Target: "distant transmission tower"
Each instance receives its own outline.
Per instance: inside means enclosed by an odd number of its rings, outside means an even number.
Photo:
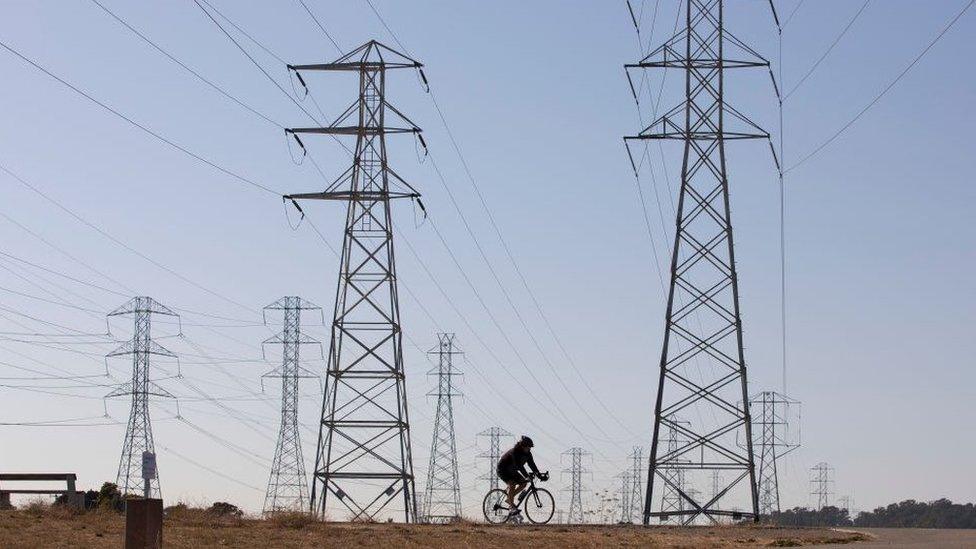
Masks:
[[[132,379],[108,394],[106,398],[131,396],[131,408],[117,476],[116,484],[123,495],[147,494],[153,498],[160,498],[161,494],[158,477],[143,481],[142,468],[144,452],[155,454],[149,407],[149,396],[175,398],[171,394],[150,379],[150,355],[177,358],[174,354],[151,339],[151,316],[155,314],[178,317],[176,313],[149,297],[141,296],[134,298],[108,314],[109,317],[128,315],[133,315],[134,323],[132,339],[107,355],[107,357],[132,356]]]
[[[838,498],[838,504],[840,508],[846,511],[848,515],[852,520],[856,518],[854,508],[854,495],[846,495]]]
[[[288,195],[285,200],[311,199],[344,201],[348,203],[330,346],[326,383],[310,506],[325,515],[330,494],[351,514],[351,520],[379,520],[379,514],[396,500],[400,502],[385,515],[402,511],[403,520],[415,523],[418,519],[402,352],[402,341],[390,200],[402,198],[417,199],[420,194],[396,174],[388,165],[385,139],[388,134],[419,133],[420,129],[389,104],[384,92],[387,70],[404,68],[419,69],[421,64],[373,40],[330,63],[289,66],[292,71],[341,71],[358,73],[359,97],[330,126],[286,129],[300,144],[299,134],[356,135],[354,163],[323,192]]]
[[[562,472],[570,474],[570,486],[563,491],[570,491],[570,503],[568,511],[567,522],[570,524],[580,524],[584,523],[584,513],[582,503],[582,493],[583,489],[582,480],[582,475],[588,471],[583,466],[583,457],[589,454],[579,447],[573,447],[563,453],[563,456],[569,456],[570,466]]]
[[[770,63],[724,29],[723,0],[686,0],[685,28],[637,63],[625,68],[670,68],[684,71],[685,100],[652,122],[637,135],[625,137],[628,153],[630,140],[681,140],[684,148],[667,306],[643,523],[664,515],[652,511],[656,480],[665,483],[658,489],[677,488],[668,480],[674,467],[699,476],[694,482],[706,482],[709,470],[723,470],[728,476],[718,498],[696,499],[689,492],[677,491],[686,504],[679,512],[687,524],[702,515],[711,518],[726,516],[759,520],[747,387],[747,371],[744,357],[736,264],[734,254],[725,147],[725,141],[754,138],[769,140],[769,135],[724,101],[724,69],[746,67],[767,67]],[[673,451],[661,451],[660,442],[670,426],[680,432],[683,443]],[[718,506],[719,500],[725,505],[747,500],[752,512],[740,512]],[[676,413],[691,421],[690,427],[675,425],[668,419]],[[746,449],[737,448],[738,433],[745,434]]]
[[[317,378],[318,376],[300,366],[300,349],[302,345],[320,343],[301,333],[301,310],[321,310],[318,306],[296,296],[286,296],[264,308],[265,316],[268,311],[282,311],[283,327],[280,333],[264,341],[264,344],[282,345],[282,365],[263,376],[281,379],[281,413],[278,439],[266,492],[263,513],[285,511],[304,511],[308,503],[308,486],[300,436],[298,414],[299,378]]]
[[[636,518],[641,516],[643,503],[643,484],[642,480],[643,476],[642,472],[643,468],[643,448],[639,446],[634,446],[631,456],[632,464],[630,477],[631,483],[631,492],[628,498],[629,506],[627,510],[625,522],[632,523]]]
[[[685,508],[685,500],[681,494],[686,491],[685,480],[685,470],[674,463],[669,463],[667,467],[661,467],[661,472],[664,482],[662,492],[660,520],[668,520],[673,516],[681,516]],[[664,441],[669,455],[675,453],[681,445],[679,439],[677,425],[687,425],[687,422],[680,421],[675,418],[669,418],[669,423],[667,437]]]
[[[488,460],[488,473],[478,478],[489,481],[489,490],[491,490],[499,488],[499,480],[497,472],[497,465],[501,455],[501,437],[512,437],[511,433],[499,427],[492,427],[479,433],[478,436],[484,436],[489,438],[489,449],[477,455],[480,458],[484,458]]]
[[[621,483],[619,500],[620,508],[619,523],[631,523],[633,519],[632,514],[632,510],[631,499],[633,486],[632,471],[629,469],[626,469],[614,477],[620,479]]]
[[[758,429],[759,461],[758,487],[759,491],[760,515],[768,516],[781,510],[778,477],[777,461],[800,446],[799,440],[791,435],[789,420],[791,410],[798,410],[799,403],[779,393],[771,391],[765,391],[753,396],[750,400],[750,406],[753,411],[753,426]]]
[[[826,463],[821,462],[811,468],[811,478],[810,482],[812,486],[811,495],[817,498],[817,510],[822,509],[830,505],[830,497],[833,493],[834,477],[834,469]]]
[[[427,480],[424,497],[423,512],[425,521],[435,523],[460,521],[461,514],[460,488],[454,422],[452,397],[456,395],[453,377],[461,374],[453,367],[453,356],[463,354],[454,347],[455,333],[440,333],[438,346],[429,354],[437,354],[438,364],[436,368],[427,373],[437,375],[437,388],[427,396],[437,396],[437,403]]]

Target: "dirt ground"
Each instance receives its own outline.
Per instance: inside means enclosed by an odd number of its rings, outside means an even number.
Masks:
[[[198,516],[169,520],[164,524],[164,546],[182,548],[219,547],[301,548],[312,547],[383,547],[387,549],[406,547],[462,548],[521,547],[562,549],[580,547],[736,548],[741,547],[790,547],[829,543],[849,543],[866,538],[863,534],[840,532],[824,529],[792,529],[746,526],[703,528],[612,526],[493,526],[471,523],[438,526],[428,525],[320,523],[303,520],[269,521],[259,520],[219,519]],[[110,512],[72,513],[66,510],[35,511],[0,511],[0,548],[46,547],[119,547],[122,541],[123,517]]]
[[[910,528],[844,528],[848,530],[865,533],[870,539],[856,545],[857,549],[919,549],[928,548],[951,549],[969,549],[976,548],[976,530],[970,529],[932,529]],[[836,544],[825,544],[814,547],[842,547]]]

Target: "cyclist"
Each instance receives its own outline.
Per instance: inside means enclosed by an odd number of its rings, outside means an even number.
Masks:
[[[540,473],[531,454],[531,449],[534,445],[532,439],[527,436],[523,435],[512,449],[505,452],[501,457],[496,468],[499,478],[507,484],[507,502],[511,510],[510,515],[515,516],[520,513],[515,504],[515,496],[525,488],[528,483],[528,474],[525,468],[526,464],[543,481],[548,480],[548,475]]]

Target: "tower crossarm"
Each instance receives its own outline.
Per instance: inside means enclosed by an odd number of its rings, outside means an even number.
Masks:
[[[360,72],[365,71],[409,68],[418,69],[422,68],[423,64],[375,40],[371,40],[361,46],[331,62],[325,63],[303,64],[287,64],[288,69],[296,71],[349,71]]]

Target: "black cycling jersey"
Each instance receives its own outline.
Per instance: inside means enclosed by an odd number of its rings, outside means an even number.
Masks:
[[[500,459],[497,466],[497,471],[501,479],[506,482],[511,482],[525,479],[529,475],[525,469],[526,464],[537,475],[540,473],[535,463],[530,449],[521,447],[517,445],[503,454]]]

